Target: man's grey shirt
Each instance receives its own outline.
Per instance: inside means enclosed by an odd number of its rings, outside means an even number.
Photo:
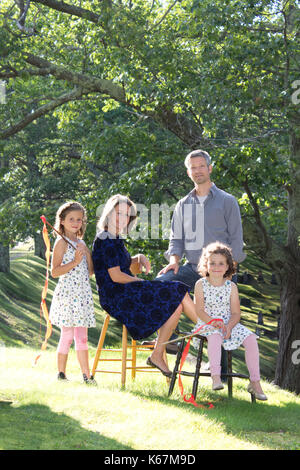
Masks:
[[[200,203],[195,188],[177,203],[173,214],[170,237],[169,248],[165,255],[169,261],[171,255],[177,255],[181,258],[184,255],[195,271],[201,255],[202,248],[213,242],[219,241],[230,246],[233,253],[234,260],[239,263],[245,259],[246,255],[243,251],[243,233],[239,206],[234,196],[220,189],[213,183],[211,187],[208,195],[204,203]]]

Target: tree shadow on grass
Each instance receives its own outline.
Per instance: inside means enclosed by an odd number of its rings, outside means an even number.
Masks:
[[[200,389],[196,401],[200,406],[199,408],[194,406],[190,403],[185,403],[181,397],[176,398],[175,395],[169,397],[158,395],[156,392],[148,394],[141,392],[131,390],[131,393],[142,398],[149,400],[157,401],[170,407],[174,406],[190,413],[210,419],[215,423],[220,423],[228,434],[250,443],[257,445],[268,450],[291,450],[300,449],[300,438],[299,431],[297,430],[300,417],[300,405],[294,402],[286,403],[279,406],[271,405],[267,402],[260,402],[252,403],[248,398],[242,399],[234,397],[230,398],[225,395],[217,394],[204,389],[202,398]],[[209,409],[208,403],[213,403],[214,408]]]
[[[39,404],[31,404],[18,407],[3,405],[0,404],[0,420],[1,424],[0,443],[0,449],[5,450],[131,450],[130,446],[125,446],[116,440],[104,436],[97,432],[90,431],[82,427],[80,423],[74,419],[63,413],[58,413],[54,412],[47,406]]]

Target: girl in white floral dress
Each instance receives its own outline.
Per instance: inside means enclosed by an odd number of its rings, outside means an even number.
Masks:
[[[89,278],[93,273],[93,265],[90,252],[82,239],[86,228],[86,213],[84,207],[76,202],[67,202],[58,209],[56,216],[55,229],[62,234],[64,238],[59,237],[56,241],[53,250],[51,272],[53,278],[59,277],[53,296],[49,316],[51,323],[61,328],[61,334],[57,352],[58,379],[66,379],[66,369],[68,354],[71,345],[75,339],[75,348],[85,384],[97,384],[90,374],[88,354],[87,333],[87,328],[96,326],[92,293]],[[69,240],[69,244],[65,239]]]
[[[203,277],[196,283],[194,299],[197,313],[200,319],[195,327],[194,331],[214,318],[221,318],[224,322],[221,330],[211,328],[199,334],[207,336],[208,344],[208,355],[212,380],[212,390],[219,390],[223,388],[220,376],[221,368],[221,345],[226,350],[236,349],[242,344],[245,349],[245,357],[250,376],[249,393],[253,393],[257,399],[266,400],[266,396],[263,392],[260,383],[259,354],[256,335],[239,322],[241,314],[238,290],[236,284],[228,279],[235,271],[231,249],[225,245],[218,242],[209,245],[203,250],[198,267],[199,272]],[[194,346],[198,345],[200,341],[194,338]]]

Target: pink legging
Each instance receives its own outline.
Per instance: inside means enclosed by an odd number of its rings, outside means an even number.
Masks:
[[[87,341],[88,340],[87,329],[86,327],[61,327],[61,333],[60,340],[58,346],[58,352],[62,354],[68,354],[70,347],[75,339],[75,347],[76,351],[84,350],[88,350],[88,346]]]
[[[255,333],[251,335],[247,336],[242,344],[245,348],[245,359],[251,381],[260,381],[259,352],[259,351]],[[223,339],[220,334],[212,334],[207,337],[208,341],[208,355],[210,366],[211,375],[220,375],[221,371],[221,347]]]

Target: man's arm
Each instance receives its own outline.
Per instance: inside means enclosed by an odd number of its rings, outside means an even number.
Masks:
[[[226,213],[227,228],[229,236],[229,243],[232,250],[233,256],[235,262],[240,263],[246,259],[246,255],[243,251],[243,231],[241,218],[239,206],[237,200],[232,196],[226,199],[225,203]]]
[[[180,260],[183,254],[184,250],[183,220],[182,219],[182,210],[180,202],[178,202],[174,210],[172,218],[171,227],[169,246],[167,252],[165,252],[165,257],[170,263],[158,273],[160,274],[164,274],[171,269],[174,270],[174,274],[177,274],[179,267]]]

